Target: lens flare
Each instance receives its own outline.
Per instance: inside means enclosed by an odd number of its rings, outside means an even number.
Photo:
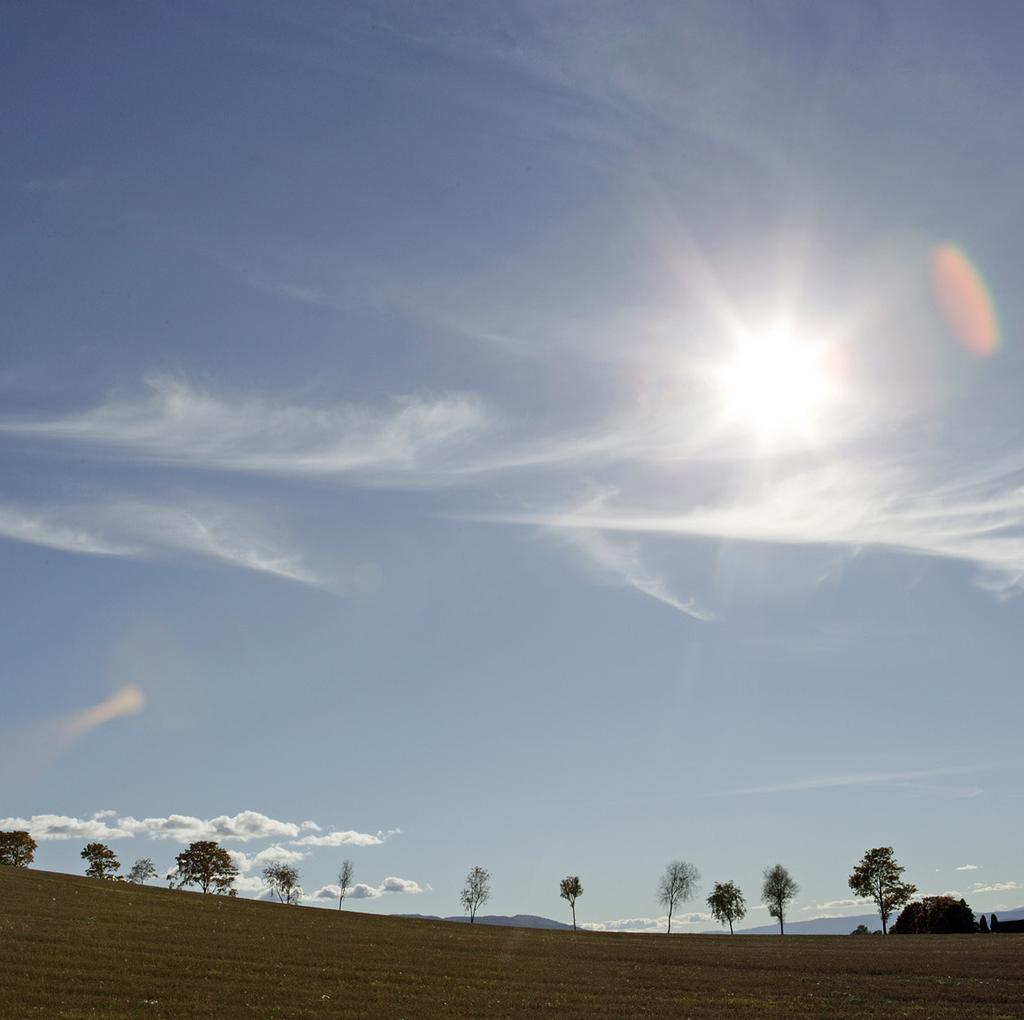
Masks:
[[[937,248],[932,255],[932,275],[938,301],[949,326],[962,345],[977,356],[990,357],[997,351],[1000,343],[1000,328],[995,304],[981,275],[961,248],[950,244],[944,244]]]
[[[139,713],[145,708],[145,697],[141,688],[135,684],[127,684],[101,703],[79,712],[59,725],[57,730],[58,738],[65,740],[69,744],[102,725],[115,719]]]

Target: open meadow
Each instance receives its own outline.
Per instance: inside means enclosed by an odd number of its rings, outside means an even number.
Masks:
[[[149,888],[24,869],[0,870],[0,1016],[7,1018],[51,1017],[126,1020],[148,1017],[246,1018],[367,1017],[619,1017],[994,1018],[1024,1018],[1024,936],[800,937],[593,934],[462,925],[273,904]]]

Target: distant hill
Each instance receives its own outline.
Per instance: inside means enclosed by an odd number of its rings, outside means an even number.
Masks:
[[[544,929],[571,930],[571,924],[567,924],[536,915],[516,914],[511,916],[497,915],[478,915],[475,920],[476,924],[527,928]],[[434,915],[408,914],[397,915],[398,916],[413,919],[462,923],[469,923],[469,918],[463,915],[442,917]]]
[[[786,921],[785,928],[786,934],[801,935],[849,935],[859,924],[863,924],[873,931],[882,927],[878,914],[866,914],[841,917],[821,918],[803,921]],[[746,929],[737,930],[735,934],[762,935],[779,934],[778,923]],[[1024,906],[1005,911],[995,911],[1000,920],[1011,920],[1024,919]],[[986,917],[990,917],[990,912],[986,912]],[[975,917],[981,917],[979,912]]]

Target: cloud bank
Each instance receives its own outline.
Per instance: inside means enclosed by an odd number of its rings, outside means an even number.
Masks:
[[[427,891],[430,887],[421,886],[418,882],[394,876],[388,876],[377,886],[358,883],[347,889],[346,898],[353,899],[376,899],[391,893],[415,895]],[[329,884],[319,888],[303,898],[312,901],[328,901],[337,902],[340,894],[340,886],[336,884]]]
[[[338,846],[343,845],[372,846],[380,844],[401,830],[393,830],[375,835],[348,830],[323,837],[300,837],[301,832],[316,824],[307,822],[301,824],[278,820],[254,811],[244,811],[232,816],[223,815],[208,819],[184,815],[175,815],[138,819],[132,816],[114,817],[112,812],[102,811],[86,819],[52,814],[33,815],[29,818],[9,817],[0,820],[0,829],[25,829],[38,841],[80,839],[110,841],[135,837],[173,841],[183,844],[203,840],[248,842],[268,839],[289,841],[292,846]],[[287,855],[293,852],[280,847],[269,848],[276,853]]]

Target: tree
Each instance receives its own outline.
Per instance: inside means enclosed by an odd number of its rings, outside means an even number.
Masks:
[[[583,894],[583,888],[580,880],[578,876],[568,876],[560,881],[560,897],[568,901],[572,911],[573,928],[576,932],[575,903],[577,898]]]
[[[724,883],[715,883],[713,891],[706,900],[714,918],[722,924],[728,923],[730,934],[733,934],[733,923],[743,918],[746,913],[745,900],[741,891],[732,880]]]
[[[905,869],[895,861],[893,847],[880,847],[867,851],[849,878],[848,885],[858,896],[873,899],[881,918],[883,934],[887,934],[889,917],[909,902],[918,891],[915,885],[901,881]]]
[[[471,924],[475,922],[475,916],[479,907],[489,899],[490,893],[490,875],[488,871],[476,865],[468,874],[460,898],[462,905],[469,915]]]
[[[871,933],[870,929],[864,924],[862,923],[857,925],[857,927],[849,934],[855,936],[870,935]]]
[[[780,934],[784,934],[784,917],[787,906],[799,892],[799,886],[789,873],[787,869],[780,864],[765,868],[763,875],[762,900],[767,906],[770,915],[778,920],[780,925]]]
[[[657,893],[658,902],[668,909],[668,925],[667,934],[671,933],[672,914],[679,903],[688,901],[696,890],[700,877],[699,871],[693,864],[683,861],[673,861],[667,867],[658,884]]]
[[[158,877],[158,873],[151,859],[146,858],[136,860],[129,871],[127,878],[129,883],[143,885],[149,879]]]
[[[0,832],[0,866],[26,867],[33,862],[37,844],[27,830],[9,830]]]
[[[114,879],[116,872],[120,870],[120,864],[116,855],[109,847],[101,843],[95,842],[87,845],[81,852],[80,856],[90,863],[85,876],[102,879]]]
[[[345,860],[338,874],[339,888],[339,910],[342,909],[344,899],[348,890],[351,886],[353,877],[353,864],[351,860]]]
[[[903,909],[892,928],[894,934],[937,934],[972,933],[977,930],[973,912],[964,899],[956,899],[950,896],[931,896],[909,904]]]
[[[986,918],[984,914],[982,914],[979,919],[978,925],[978,929],[980,933],[990,933],[990,928]]]
[[[211,892],[218,894],[237,895],[232,883],[239,873],[227,850],[214,841],[198,841],[190,844],[189,849],[176,856],[176,881],[179,888],[194,885],[199,887],[204,894]]]
[[[997,916],[994,912],[991,915],[989,928],[991,933],[994,933],[998,931],[999,921]]]
[[[297,905],[302,894],[302,890],[299,884],[299,874],[298,869],[291,865],[282,862],[269,864],[263,869],[262,878],[264,882],[277,896],[280,902],[290,905]]]

